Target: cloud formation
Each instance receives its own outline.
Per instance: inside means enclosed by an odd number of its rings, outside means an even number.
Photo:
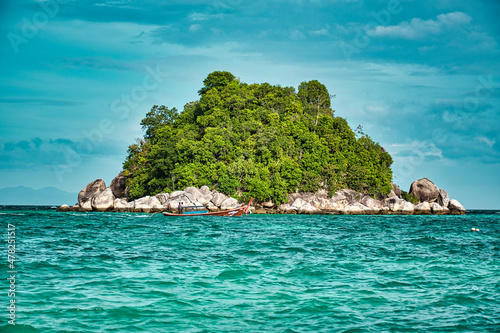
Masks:
[[[423,20],[419,18],[414,18],[409,21],[402,22],[398,25],[386,26],[378,26],[367,33],[372,36],[399,38],[413,40],[426,38],[447,32],[465,29],[470,23],[471,17],[463,12],[451,12],[453,13],[442,14],[438,15],[436,19]]]
[[[82,177],[77,182],[84,185],[99,175],[90,173],[90,169],[115,176],[126,154],[126,148],[141,133],[139,122],[155,103],[180,108],[186,103],[199,98],[197,92],[207,74],[215,70],[228,70],[247,83],[264,82],[296,87],[303,81],[319,79],[337,98],[331,102],[337,115],[346,118],[354,129],[360,123],[368,134],[395,156],[395,170],[400,170],[405,161],[422,155],[425,162],[406,178],[430,175],[442,163],[452,167],[441,176],[453,182],[460,177],[474,178],[480,170],[491,172],[500,161],[500,97],[499,1],[490,0],[469,1],[427,0],[418,1],[300,0],[255,1],[229,0],[204,1],[200,0],[146,1],[123,0],[53,1],[2,1],[2,31],[25,38],[16,52],[6,37],[0,44],[2,55],[0,85],[0,168],[2,179],[13,179],[9,186],[21,185],[28,178],[38,182],[37,187],[50,186],[45,179],[32,171],[37,168],[70,167],[81,157],[82,165],[71,177]],[[89,146],[88,136],[102,119],[111,120],[114,131],[107,131],[101,143]],[[147,66],[151,68],[162,67],[162,77],[148,93],[142,95]],[[32,19],[44,16],[43,4],[58,2],[61,6],[41,25]],[[347,45],[352,52],[348,58],[341,45]]]
[[[123,143],[111,140],[101,141],[98,138],[90,136],[77,141],[65,138],[51,139],[45,140],[38,137],[29,140],[11,141],[0,144],[0,169],[34,169],[59,166],[70,167],[75,167],[81,164],[83,159],[87,159],[93,156],[118,156],[123,157],[126,151]]]

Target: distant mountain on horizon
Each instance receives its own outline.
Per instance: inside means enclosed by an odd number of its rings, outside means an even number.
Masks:
[[[63,191],[54,187],[47,187],[36,190],[32,188],[23,186],[4,188],[0,189],[0,205],[50,205],[59,206],[63,204],[73,205],[77,200],[78,194]]]

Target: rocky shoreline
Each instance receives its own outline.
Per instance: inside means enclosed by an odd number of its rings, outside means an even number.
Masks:
[[[465,214],[466,210],[457,200],[451,199],[446,191],[437,187],[434,183],[426,178],[412,182],[409,193],[419,201],[415,204],[403,199],[401,191],[397,185],[393,183],[393,190],[386,198],[378,200],[364,194],[348,189],[339,190],[332,196],[328,196],[327,190],[321,189],[315,193],[294,193],[288,195],[289,203],[277,205],[270,201],[266,202],[256,202],[251,209],[251,213],[264,214],[340,214],[363,215],[385,214],[404,215],[428,215]],[[192,187],[170,193],[162,193],[155,196],[148,196],[132,201],[128,199],[128,189],[125,184],[125,177],[120,173],[107,188],[103,179],[98,179],[88,184],[78,195],[78,202],[73,206],[63,205],[57,209],[61,212],[86,212],[90,211],[107,212],[130,212],[155,213],[175,210],[180,202],[184,206],[203,206],[210,211],[215,211],[231,209],[244,204],[233,198],[215,190],[210,190],[206,185],[200,188]]]

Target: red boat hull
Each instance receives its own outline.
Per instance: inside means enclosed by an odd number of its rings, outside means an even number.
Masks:
[[[248,213],[248,210],[253,200],[253,198],[251,198],[248,204],[229,210],[220,211],[216,212],[201,213],[197,214],[195,213],[183,214],[179,214],[164,212],[163,213],[164,216],[188,217],[199,216],[241,216]]]

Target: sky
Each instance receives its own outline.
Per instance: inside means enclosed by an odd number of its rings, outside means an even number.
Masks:
[[[335,97],[331,102],[336,115],[345,118],[353,129],[361,125],[365,133],[381,144],[393,157],[394,182],[407,191],[414,180],[427,177],[469,209],[500,209],[500,22],[500,2],[496,0],[423,0],[417,1],[389,0],[266,0],[165,1],[89,0],[15,0],[0,2],[0,188],[23,186],[34,188],[54,187],[75,194],[94,179],[101,178],[108,184],[120,172],[129,145],[143,135],[139,122],[154,105],[164,105],[182,110],[184,105],[199,98],[197,93],[210,71],[228,70],[245,83],[268,83],[297,87],[302,81],[319,80]]]

